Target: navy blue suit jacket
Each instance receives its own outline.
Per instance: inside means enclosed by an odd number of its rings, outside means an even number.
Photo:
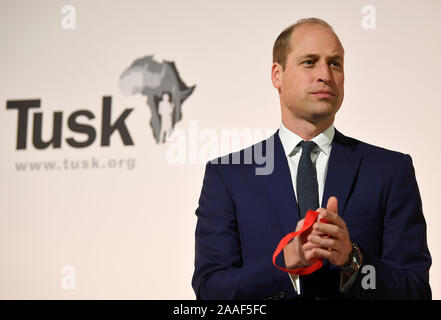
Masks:
[[[228,164],[208,162],[198,207],[196,211],[197,221],[195,236],[195,267],[192,285],[198,299],[255,299],[326,298],[431,299],[431,291],[429,283],[429,271],[431,260],[426,238],[426,225],[422,210],[422,205],[411,157],[405,154],[384,149],[345,136],[336,130],[330,157],[321,207],[325,207],[329,196],[337,196],[339,214],[347,225],[351,240],[359,246],[364,258],[364,264],[375,267],[375,289],[363,290],[362,279],[366,274],[359,272],[353,286],[344,296],[339,293],[340,270],[325,260],[325,266],[311,275],[300,277],[302,296],[296,294],[288,274],[274,267],[272,263],[272,254],[282,237],[293,231],[300,218],[286,157],[277,131],[272,137],[235,154],[240,157],[240,164],[232,164],[233,154],[227,155]],[[256,168],[264,166],[256,160],[246,162],[244,150],[253,151],[258,147],[269,155],[269,142],[273,142],[274,158],[274,171],[268,175],[256,175]],[[278,256],[278,264],[284,266],[283,253]]]

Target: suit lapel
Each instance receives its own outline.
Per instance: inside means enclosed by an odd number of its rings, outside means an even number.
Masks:
[[[332,144],[331,154],[329,159],[326,179],[322,202],[322,207],[326,207],[329,196],[335,196],[338,200],[338,212],[341,217],[343,217],[348,199],[349,196],[355,182],[356,177],[362,158],[357,151],[358,141],[347,137],[335,129],[335,135]]]
[[[273,135],[274,143],[274,169],[272,174],[261,176],[276,214],[281,224],[283,230],[285,234],[294,231],[300,216],[292,184],[291,176],[286,156],[277,129],[277,132]]]

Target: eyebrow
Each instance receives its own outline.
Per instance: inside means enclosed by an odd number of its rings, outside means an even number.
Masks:
[[[306,58],[318,59],[319,57],[319,55],[311,53],[302,56],[298,58],[298,61],[302,60]],[[338,55],[340,54],[337,54],[327,57],[327,60],[342,60],[342,56]]]

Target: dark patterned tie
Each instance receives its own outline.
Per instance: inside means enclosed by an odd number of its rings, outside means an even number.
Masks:
[[[311,159],[311,152],[316,145],[316,143],[312,141],[301,141],[300,145],[302,149],[302,153],[300,159],[297,172],[297,197],[299,208],[300,215],[303,220],[308,210],[316,210],[319,206],[318,186],[316,169]]]

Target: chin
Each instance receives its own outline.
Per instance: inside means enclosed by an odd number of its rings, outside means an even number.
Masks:
[[[335,105],[329,104],[325,107],[323,105],[317,106],[312,106],[308,113],[308,117],[310,121],[314,123],[319,122],[321,122],[329,119],[335,116],[335,114],[338,110],[339,109],[334,106]]]
[[[329,113],[334,113],[337,108],[332,104],[328,102],[329,103],[326,103],[314,104],[309,111],[313,114],[322,115],[331,114]]]
[[[309,115],[308,120],[308,122],[317,124],[320,123],[327,121],[333,118],[334,116],[334,114],[332,113],[330,113],[325,114],[313,114]]]

